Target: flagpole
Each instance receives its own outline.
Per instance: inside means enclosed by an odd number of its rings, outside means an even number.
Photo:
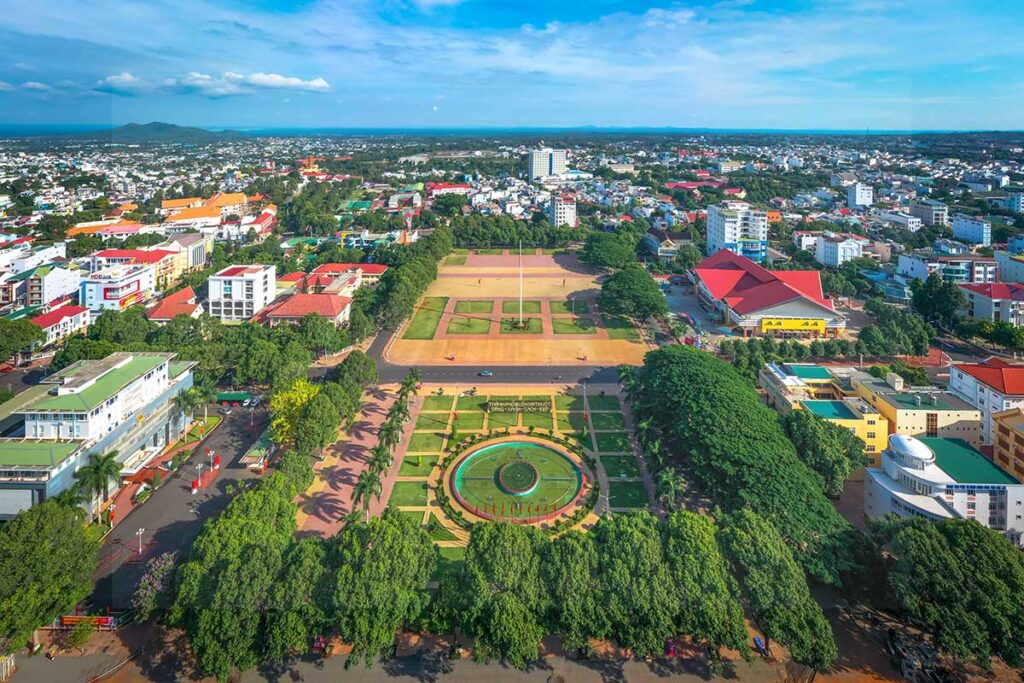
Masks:
[[[524,326],[523,315],[523,272],[522,249],[522,242],[520,239],[519,246],[519,281],[520,286],[519,299],[519,325],[521,329]]]

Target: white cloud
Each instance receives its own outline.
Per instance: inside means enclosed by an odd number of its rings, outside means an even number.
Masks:
[[[100,91],[121,94],[136,94],[141,90],[145,89],[145,84],[139,79],[129,72],[124,71],[118,74],[110,75],[98,81],[96,85],[95,89]]]
[[[51,89],[49,85],[36,81],[27,81],[22,84],[22,88],[29,90],[38,91],[47,91]]]
[[[208,74],[192,71],[179,81],[180,86],[186,90],[195,91],[207,96],[216,98],[242,94],[246,91],[235,82],[228,79],[215,77]]]
[[[412,0],[414,5],[415,5],[422,10],[429,10],[440,7],[449,7],[457,5],[463,2],[465,0]]]
[[[320,92],[330,90],[330,85],[322,76],[307,81],[297,77],[285,76],[274,73],[254,73],[247,78],[246,82],[253,86],[265,88]]]
[[[0,81],[0,91],[5,91],[12,90],[13,86],[9,83],[2,81]]]

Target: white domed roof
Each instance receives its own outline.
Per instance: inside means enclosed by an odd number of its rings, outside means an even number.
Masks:
[[[933,461],[935,456],[931,449],[918,439],[911,436],[897,434],[889,437],[889,448],[905,457],[923,461]]]

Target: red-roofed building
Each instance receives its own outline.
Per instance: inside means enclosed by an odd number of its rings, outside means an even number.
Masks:
[[[992,322],[1008,322],[1016,326],[1024,325],[1024,284],[1014,283],[962,283],[958,285],[965,296],[966,304],[960,313],[974,320],[986,320]]]
[[[166,296],[146,312],[148,319],[158,324],[164,324],[180,315],[198,319],[202,312],[202,307],[197,301],[196,295],[192,287],[187,287]]]
[[[461,183],[429,182],[424,186],[429,196],[433,197],[442,196],[448,194],[459,194],[464,196],[470,192],[472,188],[469,184]]]
[[[316,267],[312,272],[318,274],[329,274],[338,275],[357,270],[361,272],[362,276],[362,284],[375,285],[379,283],[382,276],[388,269],[387,265],[380,264],[358,263],[327,263]]]
[[[1024,365],[1012,364],[998,358],[992,357],[980,363],[951,364],[949,390],[981,411],[982,421],[982,444],[992,444],[995,436],[993,432],[993,417],[995,413],[1018,407],[1024,407]]]
[[[845,331],[846,319],[834,309],[832,302],[823,295],[819,271],[770,271],[748,259],[724,249],[706,258],[694,268],[698,299],[702,306],[718,313],[727,327],[739,327],[745,336],[766,336],[804,338],[836,336]]]
[[[86,330],[90,323],[90,313],[87,307],[73,305],[61,306],[41,315],[31,319],[32,323],[41,328],[47,336],[44,346],[49,346],[71,335]]]
[[[298,293],[271,307],[263,316],[270,326],[282,323],[300,323],[305,316],[312,314],[317,314],[329,320],[337,327],[347,324],[350,316],[352,299],[349,297],[324,293]]]
[[[157,288],[167,287],[175,281],[180,273],[178,252],[168,250],[150,249],[105,249],[94,253],[92,268],[93,272],[116,265],[152,265],[154,269],[155,284]]]

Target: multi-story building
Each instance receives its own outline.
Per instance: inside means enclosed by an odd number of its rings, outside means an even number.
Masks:
[[[815,250],[815,261],[827,267],[837,268],[844,263],[853,259],[863,257],[862,246],[860,242],[849,237],[826,233],[816,241]]]
[[[534,182],[545,177],[565,175],[567,168],[567,151],[563,149],[542,148],[537,150],[530,150],[528,157],[528,172],[529,182]]]
[[[212,235],[200,233],[181,233],[183,234],[172,235],[164,242],[155,246],[154,249],[176,252],[180,252],[185,254],[183,266],[187,272],[193,272],[206,267],[212,255],[214,240]]]
[[[989,528],[1002,532],[1019,545],[1024,531],[1024,485],[962,440],[938,438],[916,438],[904,435],[894,435],[889,438],[889,447],[882,453],[882,467],[868,469],[863,511],[870,518],[878,518],[891,513],[904,518],[921,517],[938,521],[948,519],[972,519]]]
[[[959,314],[974,320],[984,320],[992,322],[1009,322],[1016,326],[1024,325],[1024,285],[1015,283],[1003,283],[973,284],[969,283],[958,285],[965,296],[965,305]]]
[[[918,232],[922,227],[923,223],[922,219],[910,214],[898,211],[892,211],[888,212],[883,212],[879,213],[879,218],[892,225],[899,228],[905,229],[911,232]]]
[[[690,243],[689,233],[673,232],[663,229],[653,227],[648,229],[642,240],[646,250],[663,262],[671,262],[677,257],[680,246]]]
[[[1006,471],[1019,480],[1024,480],[1024,409],[1018,407],[996,413],[992,415],[994,432],[993,451],[993,461]]]
[[[62,493],[75,483],[74,472],[88,462],[90,454],[116,452],[122,476],[134,475],[169,443],[183,434],[189,421],[174,400],[175,396],[191,387],[193,362],[175,362],[173,353],[146,353],[124,352],[113,354],[102,360],[81,360],[45,378],[0,407],[0,432],[6,436],[0,440],[0,519],[10,519],[20,511]],[[93,510],[98,501],[89,501],[86,506]],[[119,477],[110,490],[116,491],[120,482]]]
[[[756,262],[763,262],[767,254],[768,242],[768,225],[766,212],[751,208],[748,203],[736,201],[725,201],[720,204],[709,206],[707,220],[707,255],[710,256],[722,250],[727,250]]]
[[[1000,206],[1008,210],[1018,213],[1024,213],[1024,188],[1014,187],[1012,188],[1007,188],[1007,195],[994,202]]]
[[[8,272],[15,273],[20,273],[57,259],[64,259],[66,255],[66,245],[63,241],[55,244],[36,246],[20,252],[9,261]]]
[[[27,306],[41,306],[78,292],[81,278],[80,271],[66,266],[50,263],[37,266],[21,273],[14,275],[0,283],[0,302],[17,304]]]
[[[913,201],[910,206],[910,213],[922,221],[923,225],[931,227],[936,226],[943,226],[948,224],[948,207],[942,202],[937,200],[926,198]]]
[[[744,168],[745,164],[741,161],[727,160],[721,160],[717,162],[716,167],[717,172],[721,174],[726,174],[738,171]]]
[[[92,256],[92,269],[96,271],[117,265],[148,265],[152,267],[154,275],[156,288],[163,289],[171,286],[184,271],[184,263],[185,255],[179,252],[166,250],[128,249],[106,249],[95,252]]]
[[[356,263],[325,263],[315,268],[311,273],[319,275],[321,274],[337,276],[346,274],[358,271],[361,277],[361,285],[376,286],[388,269],[388,265],[380,264]]]
[[[980,363],[965,363],[950,365],[949,390],[980,411],[982,423],[981,437],[983,444],[991,444],[993,440],[993,414],[1024,405],[1024,365],[1014,365],[994,357]]]
[[[553,196],[548,208],[548,218],[550,223],[554,226],[559,227],[563,226],[576,227],[577,223],[577,217],[576,202],[573,196]]]
[[[94,272],[82,278],[79,289],[79,303],[88,307],[94,314],[105,310],[121,310],[130,306],[143,303],[151,298],[155,291],[155,278],[153,266],[148,265],[117,265]]]
[[[819,231],[793,231],[792,236],[793,245],[798,249],[806,250],[811,252],[815,252],[817,242],[821,237],[823,233]]]
[[[969,243],[989,247],[992,242],[992,225],[990,221],[982,217],[975,217],[959,213],[953,216],[952,227],[954,237]]]
[[[86,330],[90,323],[90,310],[84,306],[64,305],[31,319],[32,323],[41,328],[46,335],[46,340],[42,346],[47,348],[69,336]]]
[[[855,182],[847,188],[847,206],[852,209],[861,209],[869,207],[874,203],[873,187],[859,182]]]
[[[210,277],[208,283],[208,312],[223,321],[243,321],[251,318],[271,303],[275,297],[276,289],[275,266],[258,264],[230,266]]]
[[[999,268],[995,258],[965,255],[953,256],[911,253],[913,254],[900,254],[897,263],[897,274],[913,279],[926,280],[931,273],[937,272],[944,281],[958,283],[992,283],[998,280]]]
[[[981,445],[981,411],[953,393],[932,387],[905,386],[903,378],[894,373],[889,373],[886,380],[881,380],[865,372],[852,371],[845,379],[853,393],[864,399],[887,420],[890,434],[900,434],[919,437],[937,437],[961,439],[976,447]]]

